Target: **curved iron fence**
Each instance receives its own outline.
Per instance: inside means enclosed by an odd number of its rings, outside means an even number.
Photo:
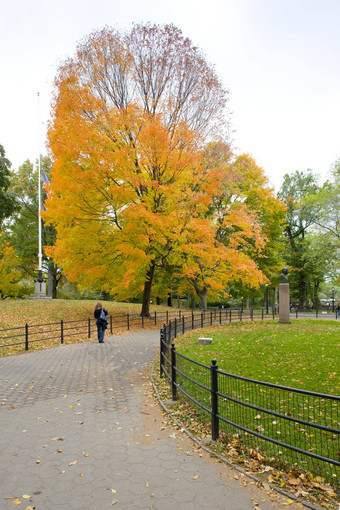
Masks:
[[[340,446],[339,442],[340,426],[340,397],[297,389],[260,381],[232,374],[219,369],[216,360],[209,366],[191,359],[177,351],[171,341],[179,335],[189,330],[211,325],[213,321],[202,318],[191,322],[185,319],[171,321],[162,328],[160,334],[160,376],[165,375],[171,385],[172,399],[183,398],[189,401],[196,409],[203,420],[211,424],[212,439],[216,440],[223,433],[229,438],[237,438],[245,449],[256,449],[264,458],[274,460],[278,464],[302,469],[324,477],[333,484],[337,485],[340,481]],[[231,322],[230,317],[221,322]],[[221,323],[219,319],[213,323]]]
[[[47,341],[54,341],[63,344],[65,339],[72,336],[82,335],[90,339],[96,332],[96,321],[93,317],[84,320],[70,321],[65,321],[61,320],[53,323],[33,324],[35,325],[28,324],[18,327],[0,329],[0,354],[2,349],[14,346],[23,346],[24,350],[29,350],[29,345]],[[195,323],[202,320],[202,316],[206,320],[216,320],[216,317],[229,317],[232,321],[237,317],[245,320],[247,316],[247,311],[239,309],[240,310],[217,310],[206,312],[182,310],[166,311],[154,311],[148,318],[142,317],[138,314],[117,314],[108,316],[108,330],[111,335],[117,332],[160,325],[172,319],[180,320],[184,317]],[[268,310],[262,309],[255,311],[249,311],[248,316],[256,316],[264,318],[274,317],[278,311],[274,308]]]

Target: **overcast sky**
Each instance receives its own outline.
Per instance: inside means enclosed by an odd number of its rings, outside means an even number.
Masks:
[[[28,159],[34,160],[40,152],[45,153],[46,127],[50,114],[53,80],[59,62],[74,54],[77,43],[90,32],[107,25],[122,29],[129,28],[133,22],[173,23],[203,51],[209,61],[215,65],[217,73],[230,93],[229,108],[232,113],[231,119],[235,153],[249,153],[264,170],[272,185],[278,190],[284,174],[311,169],[325,179],[331,166],[340,155],[339,121],[340,117],[340,0],[99,0],[0,0],[0,140],[14,169]],[[37,92],[41,95],[38,103]]]

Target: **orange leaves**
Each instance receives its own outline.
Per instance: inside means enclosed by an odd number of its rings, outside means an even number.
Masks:
[[[263,183],[261,171],[256,169],[252,160],[241,158],[232,164],[229,144],[219,142],[211,143],[203,150],[205,130],[212,128],[222,112],[225,94],[212,69],[175,27],[148,27],[136,26],[125,38],[110,28],[91,34],[78,48],[77,57],[60,68],[56,86],[53,121],[49,130],[49,141],[54,157],[51,184],[52,193],[45,204],[44,220],[57,226],[57,243],[47,251],[63,269],[68,278],[84,286],[91,285],[125,298],[140,292],[152,266],[152,278],[161,278],[164,273],[169,288],[172,275],[206,291],[223,291],[234,277],[255,286],[263,279],[251,257],[252,252],[260,253],[265,241],[256,207],[246,204],[246,192],[256,182],[260,188]]]

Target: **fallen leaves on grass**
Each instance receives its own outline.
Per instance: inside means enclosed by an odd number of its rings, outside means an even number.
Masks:
[[[268,459],[259,448],[246,448],[242,441],[241,436],[237,434],[231,437],[221,433],[219,440],[209,446],[211,450],[229,459],[236,464],[240,465],[245,472],[256,475],[259,479],[260,486],[273,498],[272,489],[276,487],[291,493],[294,500],[289,498],[281,505],[289,506],[296,501],[306,500],[319,505],[323,508],[339,510],[335,505],[338,496],[337,491],[330,483],[326,483],[325,478],[308,472],[295,471],[291,469],[281,470],[273,463],[273,459]],[[202,441],[211,434],[210,423],[205,423],[197,410],[181,400],[171,407],[171,417],[177,420],[176,429],[181,430],[188,429],[193,436]],[[169,387],[165,381],[157,380],[157,388],[160,398],[164,401],[169,399]],[[168,437],[176,437],[176,432],[172,432]],[[262,415],[258,414],[255,419],[260,420]]]

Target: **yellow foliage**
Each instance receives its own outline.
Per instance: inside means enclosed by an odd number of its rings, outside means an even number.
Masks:
[[[103,85],[103,74],[106,67],[102,35],[108,38],[105,42],[116,49],[114,65],[128,69],[132,62],[121,46],[121,40],[113,34],[105,33],[88,40],[76,60],[67,62],[61,69],[57,79],[53,121],[49,129],[49,142],[53,155],[53,166],[49,197],[45,203],[47,211],[42,213],[45,222],[55,225],[58,234],[55,246],[46,247],[45,251],[63,270],[69,280],[78,282],[82,286],[96,286],[123,299],[142,291],[151,267],[159,272],[169,267],[180,280],[184,280],[196,289],[223,292],[230,281],[239,280],[249,287],[256,287],[267,280],[254,262],[254,254],[260,255],[267,241],[260,222],[260,209],[245,203],[243,188],[250,189],[256,181],[259,190],[264,183],[261,173],[250,160],[241,158],[232,164],[229,146],[218,143],[211,144],[203,151],[199,132],[189,128],[184,121],[169,125],[165,121],[167,111],[151,112],[137,102],[118,106],[98,92]],[[90,75],[86,67],[91,57],[96,58]],[[264,192],[262,203],[271,197],[270,192]]]
[[[5,240],[3,233],[0,233],[0,297],[1,299],[5,298],[9,296],[14,296],[18,295],[20,289],[17,284],[18,279],[21,277],[21,273],[16,269],[16,264],[18,264],[18,260],[14,249],[10,246],[9,242]]]

